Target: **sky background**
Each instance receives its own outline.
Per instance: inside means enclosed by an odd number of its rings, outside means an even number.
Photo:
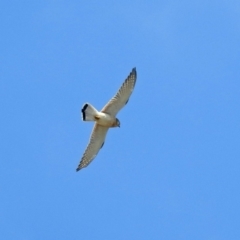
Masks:
[[[240,239],[240,83],[240,2],[228,0],[136,1],[81,1],[77,0],[7,1],[0,2],[0,100],[1,106],[0,129],[1,162],[0,173],[0,236],[5,240],[95,239],[106,240],[158,239],[171,240],[233,240]],[[133,67],[137,69],[138,76],[135,89],[128,104],[118,115],[121,122],[121,129],[110,129],[104,146],[91,164],[79,172],[75,171],[88,142],[93,123],[81,121],[80,111],[83,104],[88,101],[100,110],[116,92]]]

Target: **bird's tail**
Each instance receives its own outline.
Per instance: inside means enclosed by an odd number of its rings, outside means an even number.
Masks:
[[[95,117],[96,116],[98,112],[91,104],[88,103],[84,104],[84,105],[81,111],[82,111],[82,120],[85,121],[94,121],[96,120]]]

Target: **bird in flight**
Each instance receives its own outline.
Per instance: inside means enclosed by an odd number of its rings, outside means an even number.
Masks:
[[[88,166],[95,157],[101,148],[103,147],[106,135],[109,128],[120,127],[120,122],[118,118],[116,118],[116,114],[127,104],[136,82],[137,76],[136,68],[133,68],[131,72],[122,85],[114,97],[105,105],[101,111],[96,110],[91,104],[85,103],[81,111],[82,113],[82,121],[93,121],[95,122],[90,138],[88,145],[78,166],[76,172],[83,168]]]

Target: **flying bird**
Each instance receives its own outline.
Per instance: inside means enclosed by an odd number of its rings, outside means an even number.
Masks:
[[[136,68],[133,68],[131,72],[122,85],[114,97],[105,105],[101,111],[96,110],[91,104],[87,103],[84,104],[82,110],[81,109],[82,115],[82,121],[93,121],[95,122],[90,138],[88,145],[84,153],[76,170],[77,171],[83,168],[88,166],[95,157],[101,148],[103,147],[106,135],[109,128],[120,127],[120,122],[118,118],[116,118],[117,113],[127,104],[136,82],[137,75]]]

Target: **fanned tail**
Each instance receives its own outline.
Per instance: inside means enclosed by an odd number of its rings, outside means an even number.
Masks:
[[[98,112],[91,104],[87,103],[85,104],[84,105],[81,111],[82,111],[82,120],[85,121],[95,121],[95,116],[96,116]]]

